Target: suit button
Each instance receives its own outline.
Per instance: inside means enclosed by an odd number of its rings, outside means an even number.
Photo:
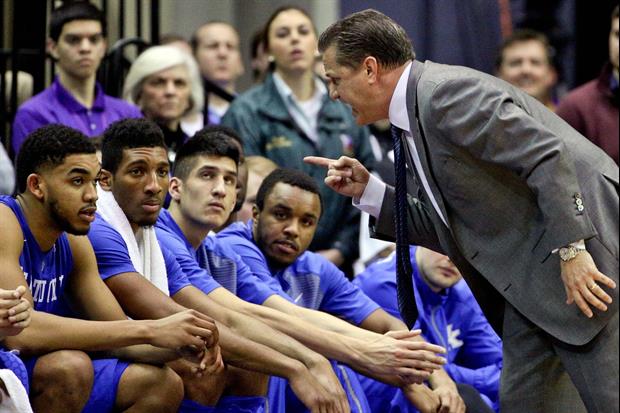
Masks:
[[[576,205],[579,206],[583,205],[583,203],[582,199],[578,198],[575,201]]]
[[[585,209],[583,205],[578,205],[577,208],[578,211],[581,212]]]

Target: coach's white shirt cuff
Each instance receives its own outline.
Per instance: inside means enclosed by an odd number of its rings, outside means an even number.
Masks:
[[[379,217],[383,201],[387,187],[385,183],[371,173],[369,181],[361,198],[359,199],[353,199],[353,205],[362,211],[367,213],[375,218]]]

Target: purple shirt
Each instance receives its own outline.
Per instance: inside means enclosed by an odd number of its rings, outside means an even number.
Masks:
[[[135,106],[122,100],[105,95],[100,84],[96,84],[95,98],[91,109],[87,108],[77,101],[61,84],[57,76],[52,85],[24,103],[17,111],[13,126],[12,146],[16,154],[28,135],[33,131],[47,124],[58,123],[77,129],[87,136],[92,137],[101,135],[110,124],[121,119],[142,117],[140,110]]]

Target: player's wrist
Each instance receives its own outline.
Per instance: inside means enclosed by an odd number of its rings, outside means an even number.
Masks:
[[[155,345],[154,342],[156,341],[157,331],[154,320],[142,320],[140,321],[136,321],[136,326],[129,329],[135,336],[134,338],[137,343],[141,343]]]

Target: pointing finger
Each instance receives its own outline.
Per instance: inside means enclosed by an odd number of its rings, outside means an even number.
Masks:
[[[328,158],[321,157],[309,156],[304,158],[304,162],[310,164],[327,168],[333,163],[336,161]]]

